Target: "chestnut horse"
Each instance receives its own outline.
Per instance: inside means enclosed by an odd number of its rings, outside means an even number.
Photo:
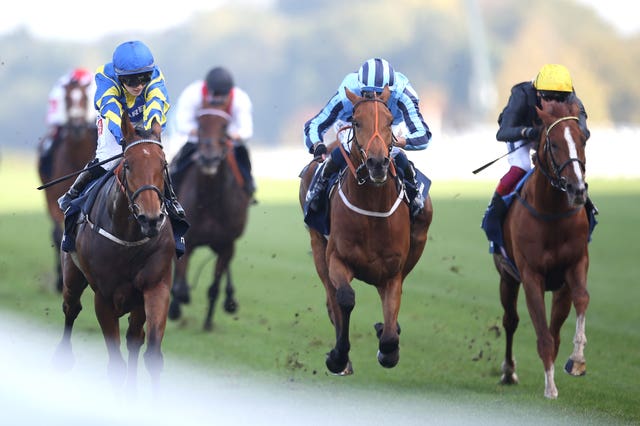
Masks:
[[[569,315],[572,302],[576,311],[577,319],[573,351],[564,369],[573,376],[585,375],[586,368],[584,349],[586,343],[585,328],[585,315],[589,301],[587,289],[589,222],[584,205],[587,199],[587,186],[585,182],[585,154],[586,138],[578,123],[578,106],[543,100],[538,114],[544,126],[535,157],[535,169],[518,194],[505,219],[503,230],[506,254],[515,264],[517,270],[513,270],[500,253],[494,253],[494,262],[500,275],[500,298],[504,309],[503,324],[506,335],[506,351],[503,365],[501,382],[505,384],[518,383],[512,349],[513,337],[519,322],[517,303],[519,288],[522,283],[530,316],[537,336],[537,350],[544,366],[545,384],[544,396],[548,398],[557,398],[558,393],[554,379],[554,363],[558,354],[561,327]],[[549,325],[545,309],[545,291],[553,292]]]
[[[349,331],[351,313],[355,305],[355,292],[351,285],[353,278],[372,285],[377,289],[382,305],[383,322],[374,325],[379,341],[377,358],[382,367],[392,368],[399,362],[399,334],[398,315],[400,307],[403,281],[419,260],[425,246],[433,212],[430,196],[426,198],[424,211],[411,223],[408,203],[401,202],[405,192],[394,174],[395,168],[390,155],[394,139],[392,132],[392,115],[387,105],[390,93],[387,86],[380,95],[375,97],[361,97],[345,88],[346,94],[353,105],[352,145],[348,159],[349,168],[342,173],[337,188],[330,196],[330,234],[327,238],[315,229],[308,228],[316,270],[326,289],[326,302],[329,318],[335,328],[335,347],[327,354],[326,365],[331,373],[343,375],[352,374],[353,370],[349,355],[350,348]],[[304,205],[308,188],[318,163],[313,160],[302,172],[299,194],[300,204]]]
[[[187,168],[176,191],[191,225],[186,235],[186,248],[184,256],[176,261],[169,317],[173,320],[181,317],[180,303],[190,303],[190,291],[187,279],[187,272],[190,258],[196,248],[206,246],[217,255],[212,282],[208,289],[208,309],[205,318],[203,328],[210,331],[213,327],[213,313],[218,298],[221,279],[226,278],[224,310],[229,313],[236,312],[238,305],[234,295],[235,291],[231,273],[231,263],[235,253],[235,242],[241,236],[246,228],[250,198],[242,188],[242,177],[235,160],[233,144],[227,133],[227,126],[231,118],[222,106],[203,105],[198,114],[198,142],[193,162]]]
[[[60,130],[52,147],[39,147],[40,152],[38,167],[41,182],[44,184],[58,178],[82,169],[93,157],[96,149],[97,133],[93,103],[87,92],[88,85],[81,85],[78,81],[74,80],[64,86],[65,94],[65,113],[67,120]],[[59,260],[60,248],[64,224],[64,213],[60,210],[57,201],[69,188],[74,179],[69,179],[46,188],[45,193],[48,212],[53,224],[52,239],[56,252],[56,266],[57,270],[56,289],[62,292],[62,277]],[[50,157],[45,158],[42,154],[44,150],[51,150]]]
[[[95,201],[84,219],[77,227],[76,252],[62,252],[64,332],[57,353],[59,362],[67,362],[65,356],[71,356],[71,335],[74,322],[82,308],[81,295],[89,283],[95,294],[94,299],[96,315],[104,336],[109,356],[108,371],[114,385],[123,384],[125,377],[128,385],[135,388],[138,357],[146,335],[147,347],[144,357],[153,384],[156,389],[163,364],[161,345],[164,336],[170,297],[172,261],[175,251],[175,243],[171,224],[165,208],[163,193],[167,172],[167,165],[160,139],[161,126],[155,121],[151,131],[135,130],[126,113],[122,117],[124,158],[98,191]],[[126,339],[129,356],[126,364],[121,353],[119,318],[129,312]]]

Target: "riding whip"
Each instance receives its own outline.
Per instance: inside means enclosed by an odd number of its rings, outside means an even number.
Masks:
[[[509,151],[503,155],[487,163],[479,168],[475,170],[471,173],[476,174],[481,171],[503,158],[521,148],[524,146],[529,146],[529,143],[525,143],[520,145],[514,149]]]
[[[56,179],[40,186],[36,189],[40,190],[44,189],[66,180],[79,174],[85,171],[109,162],[123,156],[123,153],[121,153],[96,163],[77,171],[71,173]]]

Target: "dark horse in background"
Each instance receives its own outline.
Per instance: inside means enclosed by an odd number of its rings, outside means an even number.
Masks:
[[[341,176],[337,189],[330,195],[330,234],[327,238],[317,230],[309,228],[313,256],[317,272],[325,287],[328,315],[335,328],[335,346],[327,355],[326,364],[331,373],[343,375],[354,373],[349,356],[350,347],[349,330],[351,313],[355,305],[355,291],[350,284],[354,278],[375,286],[382,304],[383,323],[374,324],[379,341],[377,358],[382,367],[392,368],[399,362],[399,334],[398,315],[400,307],[403,281],[419,260],[424,249],[433,212],[430,198],[426,197],[424,209],[412,223],[407,202],[402,202],[404,190],[395,175],[394,164],[390,156],[393,141],[391,113],[386,104],[391,93],[387,87],[379,97],[360,97],[345,88],[347,96],[353,104],[353,139],[348,161],[349,166]],[[313,161],[302,171],[299,198],[303,210],[307,192],[318,163]]]
[[[570,313],[572,303],[575,308],[577,319],[573,351],[564,369],[573,376],[585,375],[586,368],[584,349],[587,340],[585,333],[585,316],[589,300],[587,288],[589,221],[584,205],[587,199],[587,186],[585,180],[585,154],[586,138],[578,123],[578,106],[543,100],[538,114],[544,126],[535,157],[535,169],[515,198],[503,224],[504,252],[494,252],[494,262],[500,275],[500,298],[504,309],[503,324],[506,334],[506,351],[502,369],[502,384],[517,383],[516,366],[512,351],[513,339],[519,320],[517,309],[518,294],[521,282],[525,293],[526,302],[537,337],[537,350],[543,364],[545,379],[544,397],[555,399],[558,393],[554,379],[554,363],[558,355],[561,328]],[[545,291],[553,293],[549,325],[545,309]]]
[[[227,128],[230,118],[222,106],[213,106],[204,103],[198,114],[198,136],[197,149],[176,190],[180,202],[191,225],[186,235],[186,248],[185,255],[176,261],[171,303],[169,316],[172,321],[181,317],[181,304],[190,303],[190,292],[187,276],[189,261],[195,249],[199,247],[207,247],[217,255],[212,282],[208,289],[208,308],[203,327],[206,331],[213,328],[213,313],[219,294],[221,279],[226,278],[224,310],[229,313],[237,312],[238,304],[234,297],[235,290],[230,267],[235,251],[235,242],[244,232],[247,222],[250,198],[242,188],[243,179],[235,159],[232,141],[227,134]]]
[[[103,333],[109,355],[108,368],[109,377],[116,387],[126,382],[130,388],[135,389],[139,352],[146,339],[147,345],[144,360],[156,390],[163,365],[161,346],[165,330],[170,297],[172,262],[176,251],[172,227],[165,207],[164,186],[168,180],[165,156],[160,140],[161,126],[155,121],[151,131],[136,131],[125,112],[122,118],[124,158],[99,188],[94,202],[78,226],[74,252],[62,252],[64,332],[57,353],[57,362],[68,364],[71,360],[71,335],[74,322],[82,308],[81,295],[89,283],[94,292],[95,312]],[[126,343],[129,352],[128,363],[124,361],[120,348],[119,317],[129,313]]]
[[[46,139],[42,140],[39,150],[38,168],[40,179],[43,184],[76,171],[83,169],[95,154],[97,137],[97,130],[94,116],[87,112],[93,111],[93,99],[88,98],[87,89],[88,85],[81,85],[76,79],[65,85],[65,110],[67,119],[57,135],[52,142],[52,146],[48,147],[42,146]],[[62,292],[62,274],[60,268],[59,255],[64,223],[64,213],[60,210],[57,201],[69,188],[74,179],[69,179],[46,188],[45,193],[48,212],[53,224],[52,241],[56,251],[56,266],[57,270],[56,289]]]

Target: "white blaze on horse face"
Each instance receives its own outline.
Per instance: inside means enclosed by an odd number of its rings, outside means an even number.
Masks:
[[[74,88],[70,93],[71,104],[68,109],[69,118],[71,119],[84,118],[86,113],[85,109],[82,105],[83,94],[80,88]]]
[[[579,158],[577,152],[576,144],[571,134],[569,126],[564,128],[564,137],[567,142],[569,150],[569,157],[573,159]],[[578,178],[580,185],[583,186],[583,178],[581,169],[579,163],[573,160],[572,164],[575,174]]]

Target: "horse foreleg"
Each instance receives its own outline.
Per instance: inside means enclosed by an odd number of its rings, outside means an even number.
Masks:
[[[56,261],[56,271],[57,275],[56,280],[56,290],[61,293],[63,288],[63,283],[62,266],[60,260],[60,246],[62,238],[63,233],[60,224],[56,222],[54,226],[52,234],[52,238],[56,251],[56,259],[59,261]]]
[[[586,360],[584,355],[584,351],[587,341],[585,330],[586,318],[586,312],[589,302],[590,297],[586,287],[586,272],[588,268],[588,261],[585,257],[585,261],[577,266],[576,271],[578,271],[577,276],[573,278],[573,282],[579,283],[571,288],[572,299],[576,312],[576,330],[573,341],[574,345],[573,351],[564,367],[566,372],[574,376],[581,376],[586,374]]]
[[[557,358],[558,353],[561,340],[560,331],[570,312],[571,306],[571,301],[570,290],[566,284],[559,289],[553,292],[553,296],[551,308],[550,326],[549,329],[554,341],[554,350],[553,357],[554,363]]]
[[[504,312],[502,320],[502,324],[505,331],[506,348],[505,349],[505,357],[501,366],[502,375],[500,381],[503,384],[518,384],[518,377],[516,373],[516,363],[513,354],[513,338],[519,323],[519,316],[517,310],[517,303],[520,284],[511,278],[507,273],[502,271],[500,281],[500,299]]]
[[[143,307],[139,307],[131,311],[129,318],[129,323],[126,335],[126,340],[128,352],[127,375],[127,386],[131,395],[135,395],[137,384],[137,368],[140,349],[144,341],[145,334],[144,329],[145,315]]]
[[[401,302],[402,286],[402,279],[398,275],[385,285],[377,288],[382,302],[383,315],[384,321],[381,332],[379,333],[379,346],[377,354],[377,358],[380,365],[386,368],[391,368],[396,366],[399,360],[399,329],[397,320]]]
[[[96,292],[94,296],[94,301],[96,316],[102,330],[109,357],[107,371],[112,384],[118,390],[124,381],[126,372],[126,365],[120,349],[120,341],[119,318],[113,306],[112,302]]]
[[[145,365],[151,377],[153,388],[156,393],[159,391],[160,375],[162,371],[164,363],[161,346],[165,331],[170,297],[170,276],[167,272],[168,277],[163,281],[144,290],[144,306],[147,328],[147,347],[144,355]]]
[[[208,301],[209,301],[207,313],[203,326],[204,330],[210,331],[213,327],[213,316],[215,307],[219,293],[220,282],[224,273],[226,272],[233,252],[229,250],[225,250],[218,253],[214,273],[214,279],[208,290]]]
[[[71,368],[74,362],[74,359],[72,351],[71,338],[74,323],[82,309],[81,297],[88,284],[83,274],[76,266],[68,253],[62,252],[60,259],[60,268],[62,272],[63,279],[62,298],[63,296],[62,310],[65,318],[64,323],[63,335],[58,345],[53,359],[54,363],[58,368],[66,370]]]
[[[537,338],[537,350],[544,366],[545,378],[545,389],[544,396],[551,399],[557,398],[558,393],[554,378],[554,357],[553,357],[555,345],[554,340],[550,332],[546,317],[545,303],[544,298],[544,282],[542,277],[529,271],[523,271],[522,274],[527,305]]]

